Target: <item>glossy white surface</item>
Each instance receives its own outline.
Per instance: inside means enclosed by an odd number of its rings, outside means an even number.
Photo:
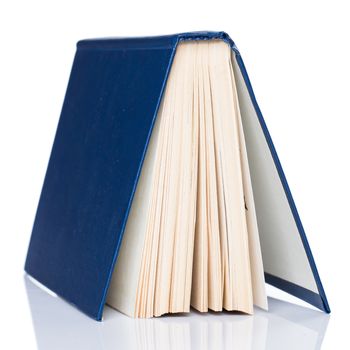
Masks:
[[[174,349],[237,349],[241,350],[248,349],[290,349],[307,350],[320,349],[327,327],[329,316],[318,311],[284,302],[273,298],[269,298],[270,312],[265,312],[255,308],[255,316],[250,316],[234,313],[213,313],[203,314],[193,311],[189,314],[168,316],[150,319],[133,319],[106,306],[103,322],[98,322],[89,318],[59,298],[51,295],[37,286],[26,276],[24,281],[30,307],[33,326],[38,350],[51,349],[151,349],[159,349],[163,350]]]

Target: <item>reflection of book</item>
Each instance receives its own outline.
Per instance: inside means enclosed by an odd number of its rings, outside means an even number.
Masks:
[[[26,272],[94,318],[101,319],[105,300],[114,307],[131,316],[142,317],[189,311],[191,305],[199,311],[237,310],[247,313],[253,313],[253,304],[267,309],[265,281],[307,301],[321,309],[329,311],[327,301],[298,215],[276,153],[252,91],[240,54],[227,34],[202,32],[150,38],[85,40],[79,43],[36,217],[26,263]]]
[[[313,310],[288,303],[269,298],[269,312],[264,312],[257,309],[253,317],[247,317],[237,314],[233,317],[228,313],[200,315],[199,313],[193,312],[185,317],[176,316],[148,319],[134,319],[106,308],[105,323],[95,323],[83,315],[78,313],[69,305],[45,292],[25,277],[25,282],[37,343],[38,350],[51,349],[64,349],[89,348],[106,350],[118,348],[148,350],[159,349],[163,350],[172,349],[206,349],[210,350],[225,349],[285,349],[316,350],[320,349],[327,327],[329,316]]]

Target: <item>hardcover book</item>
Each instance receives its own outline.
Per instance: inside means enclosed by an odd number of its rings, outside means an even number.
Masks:
[[[228,310],[252,314],[255,306],[268,310],[265,282],[275,286],[305,301],[326,312],[330,310],[304,230],[274,146],[253,92],[241,55],[231,38],[225,32],[195,32],[155,37],[90,39],[79,41],[34,223],[25,268],[29,275],[93,318],[101,320],[105,303],[132,317],[151,317],[171,313],[189,312],[191,307],[201,312]]]

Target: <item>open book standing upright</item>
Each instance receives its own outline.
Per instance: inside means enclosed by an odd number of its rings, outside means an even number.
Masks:
[[[325,311],[330,311],[303,228],[278,158],[255,98],[240,54],[231,39],[224,32],[197,32],[158,37],[84,40],[79,43],[33,229],[25,269],[34,278],[94,318],[101,320],[105,302],[132,317],[149,317],[176,312],[188,312],[191,306],[200,311],[236,310],[251,314],[255,305],[267,309],[265,281],[294,295]]]

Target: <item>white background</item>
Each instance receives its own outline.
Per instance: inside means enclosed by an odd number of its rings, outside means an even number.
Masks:
[[[286,348],[293,348],[302,342],[305,349],[320,348],[307,337],[310,322],[329,324],[318,331],[325,349],[345,348],[349,347],[348,324],[349,320],[350,190],[349,184],[350,118],[349,97],[350,89],[349,11],[346,1],[219,1],[103,1],[13,1],[0,2],[0,268],[1,273],[0,304],[0,348],[46,349],[67,348],[116,349],[135,336],[141,339],[136,345],[140,348],[154,348],[160,340],[160,348],[182,344],[191,349],[207,347],[217,349],[230,343],[230,335],[235,334],[233,341],[237,348],[279,348],[285,335]],[[74,55],[76,40],[89,37],[153,35],[195,30],[223,30],[229,33],[241,51],[259,103],[277,149],[307,234],[332,310],[330,318],[316,311],[280,304],[274,300],[270,316],[257,311],[252,334],[244,324],[253,322],[236,315],[194,315],[189,318],[169,317],[158,323],[142,323],[141,332],[130,320],[111,310],[107,310],[106,322],[99,324],[82,315],[65,303],[42,292],[23,277],[23,266],[35,213]],[[219,335],[215,337],[216,324],[225,329],[225,345]],[[276,314],[287,308],[287,321],[278,321]],[[148,327],[158,335],[155,341],[148,332]],[[172,331],[180,325],[180,338]],[[265,343],[256,335],[265,332]],[[195,329],[204,319],[206,323],[200,330]],[[269,331],[263,330],[267,323]]]

